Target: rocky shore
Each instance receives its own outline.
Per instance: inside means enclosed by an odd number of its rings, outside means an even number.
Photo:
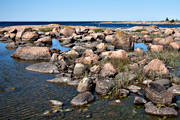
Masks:
[[[180,77],[174,74],[175,69],[176,70],[180,60],[180,28],[159,28],[156,26],[141,26],[129,28],[121,28],[113,29],[92,27],[74,26],[64,26],[52,24],[51,25],[37,26],[16,26],[0,28],[0,42],[8,42],[6,48],[11,49],[17,49],[11,56],[18,59],[27,60],[42,61],[42,62],[31,65],[26,68],[26,70],[43,73],[53,74],[57,74],[55,78],[47,81],[48,82],[56,84],[65,84],[76,87],[79,94],[71,100],[71,104],[74,106],[82,106],[90,103],[95,100],[94,94],[95,92],[99,95],[104,97],[108,96],[118,99],[112,102],[112,104],[121,104],[121,99],[135,93],[134,102],[135,105],[145,105],[145,113],[160,116],[178,116],[179,111],[179,107],[176,103],[177,98],[180,94]],[[62,51],[56,48],[50,49],[53,39],[59,40],[62,46],[71,49],[68,51]],[[58,107],[64,103],[56,101],[51,101],[52,104],[58,103]]]

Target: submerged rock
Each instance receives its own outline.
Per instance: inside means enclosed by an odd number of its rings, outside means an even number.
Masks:
[[[79,94],[71,100],[71,104],[75,106],[80,106],[88,104],[88,103],[93,101],[94,99],[94,95],[93,97],[92,93],[87,91],[88,92],[84,92]]]
[[[63,83],[67,83],[71,81],[71,78],[69,77],[58,77],[50,80],[46,80],[47,82],[60,84]]]
[[[148,103],[146,103],[145,106],[145,112],[149,114],[161,116],[178,116],[178,113],[174,108],[170,107],[165,107],[159,108],[155,106],[155,105],[150,102]]]
[[[59,73],[57,66],[49,62],[41,62],[43,63],[39,63],[31,65],[27,67],[26,66],[26,70],[28,70],[36,72],[45,73],[54,74]]]
[[[17,49],[11,56],[15,58],[26,60],[50,60],[51,57],[50,50],[48,47],[21,47]]]

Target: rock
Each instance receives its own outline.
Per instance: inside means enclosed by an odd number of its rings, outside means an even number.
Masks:
[[[96,46],[96,47],[99,52],[105,51],[107,47],[104,43],[101,43]]]
[[[136,93],[140,90],[141,90],[141,87],[133,85],[131,85],[127,87],[131,92]]]
[[[171,85],[171,84],[170,80],[166,79],[160,79],[153,82],[157,84],[158,84],[165,87],[165,88],[169,88]]]
[[[143,83],[145,85],[147,85],[151,83],[153,81],[151,80],[144,80]]]
[[[25,32],[22,37],[22,40],[25,41],[33,41],[37,40],[38,36],[39,35],[35,32]]]
[[[137,67],[139,67],[137,63],[132,63],[134,64],[130,64],[129,67],[131,70],[135,70],[139,68]]]
[[[145,112],[149,114],[161,116],[178,116],[178,112],[174,109],[170,107],[166,107],[158,108],[153,104],[150,102],[149,102],[145,104]]]
[[[139,105],[147,103],[147,102],[144,98],[136,96],[135,95],[134,104]]]
[[[64,104],[60,101],[56,100],[49,100],[49,103],[53,106],[62,106]]]
[[[68,84],[70,86],[78,86],[79,84],[79,80],[75,80],[71,81],[68,81],[67,85]]]
[[[91,49],[86,49],[88,50],[85,50],[84,54],[83,52],[82,62],[87,65],[94,64],[96,64],[98,62],[99,58],[99,56],[95,54],[94,53]]]
[[[121,49],[130,49],[131,47],[131,43],[132,39],[131,36],[125,33],[121,32],[117,32],[115,36],[115,38],[112,42],[113,46],[114,44],[116,48]]]
[[[39,63],[31,65],[27,67],[26,66],[26,70],[28,70],[36,72],[45,73],[54,74],[59,73],[58,68],[57,66],[49,62],[41,62],[43,63]]]
[[[79,53],[74,50],[71,50],[66,53],[65,54],[67,57],[72,58],[77,58],[79,55]]]
[[[86,41],[90,41],[94,39],[93,36],[89,35],[87,36],[86,36],[81,40]]]
[[[41,43],[50,44],[51,45],[52,44],[52,40],[51,37],[45,37],[41,38],[34,42],[37,43]]]
[[[114,59],[126,60],[130,59],[128,57],[128,53],[126,51],[122,50],[117,50],[119,51],[110,51],[102,52],[101,56],[104,57],[108,57]]]
[[[113,82],[109,80],[99,80],[97,81],[96,82],[96,88],[95,89],[96,93],[97,93],[103,96],[107,95],[113,87]]]
[[[118,95],[125,97],[127,97],[129,95],[129,91],[125,89],[118,89]]]
[[[58,60],[58,58],[59,54],[55,53],[54,52],[50,60],[52,62],[57,62]]]
[[[179,50],[180,48],[180,42],[171,42],[169,45],[169,47],[175,50]]]
[[[180,38],[180,31],[175,31],[174,37]]]
[[[77,63],[74,68],[74,72],[73,70],[74,75],[83,75],[85,71],[85,69],[86,69],[84,65],[80,63]]]
[[[90,71],[93,73],[99,73],[100,69],[100,66],[98,65],[94,65],[94,66],[90,68]]]
[[[122,101],[118,99],[116,100],[111,101],[110,100],[109,105],[119,105],[121,102]]]
[[[125,73],[118,73],[115,77],[115,78],[119,84],[120,87],[126,87],[124,86],[128,83],[129,85],[129,83],[133,83],[135,81],[136,77],[136,75],[131,73],[127,73],[129,72]]]
[[[169,71],[168,70],[165,66],[163,62],[158,59],[153,59],[149,64],[144,67],[144,72],[146,73],[153,72],[159,75],[169,75]]]
[[[150,43],[149,47],[151,52],[159,52],[163,51],[163,46],[161,45],[151,45]]]
[[[60,33],[64,35],[65,36],[72,36],[73,33],[75,33],[75,29],[69,26],[66,26],[62,29],[61,29]]]
[[[99,33],[101,32],[97,33],[90,34],[93,38],[93,39],[97,40],[96,39],[104,40],[105,36],[104,33]]]
[[[179,96],[180,94],[180,85],[173,85],[172,87],[168,88],[168,91],[172,93],[174,96]]]
[[[8,49],[15,49],[19,46],[18,45],[17,46],[15,42],[12,42],[8,43],[5,47]]]
[[[164,34],[169,35],[170,35],[174,34],[174,30],[170,29],[166,29],[164,33]]]
[[[18,29],[16,36],[16,40],[20,40],[25,32],[27,31],[31,31],[33,29],[29,28],[21,28],[23,29]]]
[[[51,57],[50,50],[48,47],[21,47],[17,49],[11,56],[15,58],[26,60],[50,60]]]
[[[105,37],[105,41],[109,43],[111,43],[114,39],[114,35],[108,35]]]
[[[109,35],[113,34],[113,33],[112,29],[105,29],[104,33],[105,35]]]
[[[152,41],[156,44],[167,45],[168,45],[175,40],[172,38],[174,37],[170,36],[166,38],[156,38]]]
[[[82,79],[79,83],[78,88],[77,86],[77,91],[80,92],[91,91],[93,86],[93,80],[89,78],[86,77]]]
[[[93,97],[92,93],[87,91],[87,92],[80,93],[75,97],[71,100],[71,104],[75,106],[82,106],[88,104],[88,103],[93,101],[94,99],[94,95]]]
[[[46,80],[47,82],[59,84],[68,83],[71,81],[72,81],[70,77],[58,77],[50,80]]]
[[[106,63],[102,69],[100,73],[101,77],[107,77],[114,76],[116,73],[117,72],[113,65],[110,63]]]
[[[144,88],[146,98],[150,100],[152,102],[156,104],[160,104],[169,105],[172,103],[172,100],[174,96],[173,95],[170,91],[166,90],[166,88],[156,83],[151,82],[146,88],[145,86],[145,90]]]

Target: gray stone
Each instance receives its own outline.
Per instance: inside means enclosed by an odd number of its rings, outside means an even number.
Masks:
[[[19,46],[18,45],[17,46],[15,42],[11,42],[7,44],[6,47],[8,49],[15,49]]]
[[[170,80],[166,79],[162,79],[154,81],[154,83],[160,84],[160,85],[165,87],[168,88],[172,85],[171,84]]]
[[[129,91],[125,89],[118,89],[118,93],[120,96],[127,97],[129,95]]]
[[[136,96],[135,95],[134,104],[139,105],[147,103],[147,102],[144,98]]]
[[[149,114],[161,116],[178,116],[178,113],[174,108],[170,107],[166,107],[158,108],[153,104],[150,102],[149,102],[145,104],[145,112]]]
[[[88,103],[93,101],[94,99],[94,95],[93,97],[92,93],[87,91],[88,92],[84,92],[79,94],[71,100],[71,104],[75,106],[80,106],[88,104]]]
[[[62,106],[64,104],[60,101],[56,100],[49,100],[49,103],[53,106]]]
[[[27,67],[26,66],[26,70],[28,70],[36,72],[45,73],[54,74],[59,73],[57,66],[49,62],[41,62],[43,63],[39,63],[31,65]]]
[[[74,68],[74,72],[73,70],[74,75],[83,75],[85,71],[85,65],[81,64],[82,63],[77,63]]]
[[[68,83],[72,80],[71,79],[70,77],[59,77],[49,80],[47,80],[47,82],[60,84],[64,83]]]
[[[77,91],[80,92],[91,91],[93,86],[93,80],[89,78],[86,77],[82,79],[79,83],[78,88],[77,86]]]

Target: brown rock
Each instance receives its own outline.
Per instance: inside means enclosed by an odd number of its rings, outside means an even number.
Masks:
[[[114,39],[114,35],[107,35],[105,38],[106,42],[107,42],[111,43]]]
[[[109,35],[113,34],[113,33],[112,29],[105,29],[104,34]]]
[[[126,51],[122,50],[117,50],[119,51],[112,51],[102,52],[101,56],[104,57],[108,57],[114,59],[128,60],[129,58],[128,57],[128,53]]]
[[[171,42],[169,45],[169,47],[175,50],[179,50],[180,48],[180,42]]]
[[[159,52],[163,51],[163,45],[154,45],[150,44],[149,47],[151,52]]]
[[[172,35],[174,32],[174,30],[170,29],[166,29],[164,33],[164,34],[168,35]]]
[[[154,39],[154,43],[160,44],[163,45],[168,45],[175,40],[172,38],[174,37],[170,36],[166,38],[156,38]]]
[[[93,80],[89,78],[86,77],[82,79],[79,83],[78,88],[77,86],[77,91],[80,92],[91,91],[93,86]]]
[[[49,60],[51,58],[50,49],[47,47],[21,47],[17,49],[11,56],[19,59],[30,60]]]
[[[96,46],[96,47],[99,52],[101,52],[105,50],[106,50],[107,46],[103,43],[101,43]]]
[[[22,40],[27,41],[34,41],[38,38],[38,34],[35,32],[25,32],[22,37]]]
[[[116,70],[112,64],[110,63],[106,63],[102,69],[100,74],[101,74],[102,77],[113,76],[115,75],[116,71]]]
[[[90,68],[90,71],[93,73],[99,73],[100,69],[100,66],[98,65],[94,65],[94,66]]]
[[[52,44],[52,40],[51,37],[43,37],[45,38],[41,38],[36,41],[36,43],[45,43]]]
[[[65,36],[72,36],[73,33],[75,33],[75,29],[69,26],[66,26],[62,29],[61,29],[60,33],[64,35]]]
[[[168,70],[165,66],[163,62],[158,59],[153,59],[149,64],[144,67],[144,71],[145,73],[152,72],[153,72],[160,75],[169,75],[169,71]]]

